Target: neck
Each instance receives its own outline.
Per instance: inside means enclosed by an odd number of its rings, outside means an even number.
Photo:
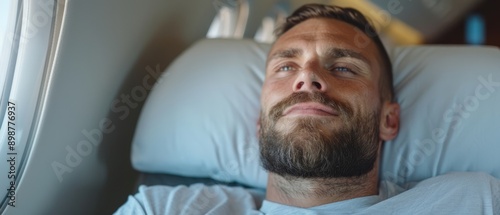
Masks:
[[[376,195],[378,194],[378,162],[376,162],[374,168],[368,173],[364,175],[356,177],[340,178],[301,178],[289,176],[281,176],[270,172],[269,175],[266,195],[266,199],[273,202],[298,207],[307,208],[321,205],[365,196]]]

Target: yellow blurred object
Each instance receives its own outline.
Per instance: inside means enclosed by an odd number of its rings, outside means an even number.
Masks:
[[[423,43],[424,39],[422,34],[410,26],[401,21],[395,17],[388,11],[382,9],[368,1],[364,0],[331,0],[331,4],[344,7],[351,7],[357,9],[370,19],[377,31],[382,35],[387,35],[392,41],[394,43],[398,45],[404,45],[419,44]]]

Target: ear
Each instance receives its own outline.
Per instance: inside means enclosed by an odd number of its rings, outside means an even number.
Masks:
[[[384,141],[388,141],[393,139],[396,137],[399,130],[400,107],[398,103],[393,102],[385,101],[382,107],[381,113],[380,130],[380,135],[379,133],[380,138]]]

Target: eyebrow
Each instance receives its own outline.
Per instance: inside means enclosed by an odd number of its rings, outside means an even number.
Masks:
[[[339,58],[348,57],[355,58],[363,61],[368,64],[371,62],[365,57],[365,56],[358,52],[349,49],[333,48],[328,48],[325,53],[327,57],[335,58]],[[269,62],[270,62],[274,60],[283,58],[286,59],[295,58],[303,54],[303,50],[298,48],[292,48],[288,49],[280,50],[276,52],[269,57]]]
[[[358,59],[365,62],[365,63],[369,64],[370,62],[365,56],[358,52],[348,49],[333,48],[329,48],[326,52],[326,56],[336,58],[340,58],[349,57]]]
[[[284,58],[286,59],[295,58],[298,56],[302,55],[303,53],[302,49],[294,48],[289,48],[291,49],[280,50],[276,52],[269,57],[269,61],[271,61],[277,59]]]

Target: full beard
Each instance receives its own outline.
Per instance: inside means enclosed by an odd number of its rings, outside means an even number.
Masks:
[[[260,147],[260,156],[263,167],[269,171],[285,177],[290,176],[304,178],[329,178],[352,177],[365,175],[373,169],[378,153],[378,144],[379,124],[378,119],[379,113],[378,109],[372,112],[353,114],[353,109],[347,103],[327,98],[324,94],[295,93],[273,107],[268,116],[261,112]],[[282,117],[283,110],[291,105],[308,101],[317,102],[329,106],[339,113],[339,117],[325,117],[311,116],[286,119]],[[337,126],[333,126],[336,120]]]

